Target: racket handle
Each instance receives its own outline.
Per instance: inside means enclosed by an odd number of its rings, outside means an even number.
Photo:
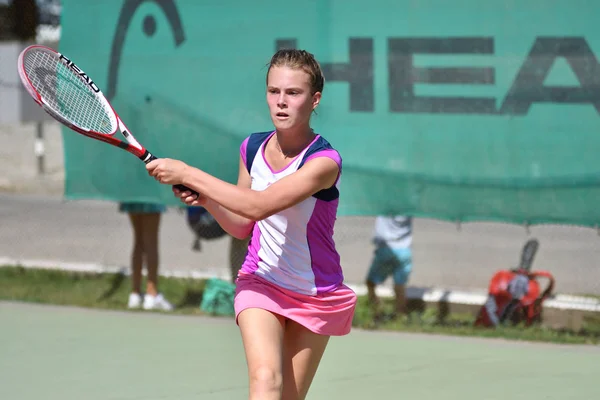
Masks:
[[[173,187],[180,191],[187,191],[191,192],[191,195],[195,195],[198,197],[199,197],[199,193],[198,192],[187,187],[181,184],[177,184],[179,185],[173,185]]]
[[[200,197],[198,192],[187,187],[181,184],[177,184],[179,185],[173,185],[173,187],[182,192],[187,191],[191,192],[191,195],[196,195],[196,198]],[[140,158],[146,164],[159,158],[156,157],[146,150],[145,154],[138,158]]]

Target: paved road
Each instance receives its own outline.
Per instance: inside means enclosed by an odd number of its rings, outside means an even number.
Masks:
[[[132,237],[127,218],[118,212],[115,203],[93,201],[64,201],[59,196],[6,194],[0,194],[0,256],[28,260],[34,259],[127,266]],[[459,232],[454,224],[418,218],[415,224],[414,255],[414,272],[411,278],[411,285],[470,289],[485,288],[493,272],[498,268],[511,267],[517,263],[522,244],[529,236],[524,228],[512,225],[483,223],[464,224]],[[575,227],[541,226],[532,228],[531,234],[540,239],[541,245],[534,267],[547,269],[554,273],[558,282],[557,290],[561,293],[600,293],[600,238],[594,230]],[[205,243],[201,252],[191,251],[192,235],[185,223],[184,216],[173,209],[165,214],[161,227],[161,269],[212,271],[226,274],[228,239]],[[339,218],[335,236],[342,258],[347,280],[354,283],[362,282],[371,254],[370,236],[373,224],[373,218]]]

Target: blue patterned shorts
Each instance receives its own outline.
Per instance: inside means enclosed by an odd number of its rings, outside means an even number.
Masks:
[[[162,213],[166,211],[166,207],[164,205],[155,203],[145,203],[129,202],[119,203],[119,211],[123,212],[132,213]]]

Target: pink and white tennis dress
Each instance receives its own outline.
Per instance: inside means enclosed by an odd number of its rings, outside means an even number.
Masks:
[[[254,227],[246,258],[238,275],[235,302],[236,317],[246,308],[262,308],[295,321],[316,333],[326,335],[344,335],[350,332],[356,301],[356,294],[343,283],[343,276],[339,255],[335,247],[333,236],[339,198],[338,179],[334,185],[291,207],[256,223]],[[251,189],[261,191],[275,182],[295,172],[307,162],[316,157],[329,157],[339,165],[341,175],[342,163],[339,153],[323,138],[319,135],[296,157],[282,170],[274,171],[265,159],[264,152],[266,144],[275,132],[254,133],[243,141],[240,151],[252,179]]]

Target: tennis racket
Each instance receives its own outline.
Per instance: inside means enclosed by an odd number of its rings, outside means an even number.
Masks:
[[[101,91],[91,78],[72,61],[62,54],[48,47],[39,45],[31,45],[23,50],[18,59],[18,70],[20,78],[25,88],[32,97],[48,114],[61,123],[76,132],[91,138],[107,143],[125,150],[136,156],[146,164],[157,158],[139,143],[125,125]],[[197,196],[197,192],[182,185],[173,186],[181,191],[189,191]],[[118,139],[115,135],[117,131],[121,133],[125,140]]]

